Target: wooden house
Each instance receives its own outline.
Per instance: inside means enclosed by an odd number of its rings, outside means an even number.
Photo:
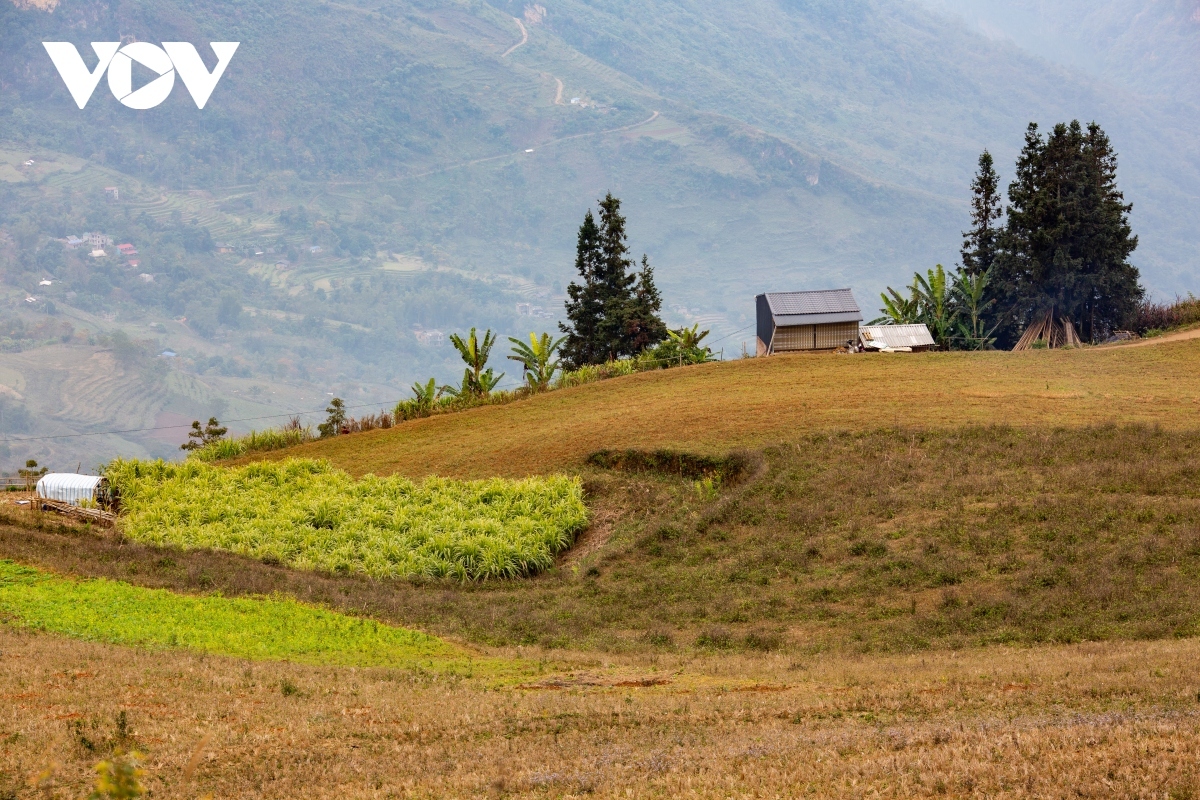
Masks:
[[[850,290],[845,289],[796,292],[768,293],[757,296],[757,354],[761,356],[786,352],[830,350],[857,343],[859,338],[859,324],[864,318]]]

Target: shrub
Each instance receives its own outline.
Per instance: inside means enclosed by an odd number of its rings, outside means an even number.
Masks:
[[[1200,323],[1200,299],[1190,294],[1185,298],[1177,298],[1174,303],[1155,303],[1147,300],[1140,303],[1127,323],[1129,330],[1141,335],[1197,323]]]
[[[292,567],[384,577],[451,577],[462,581],[525,576],[552,566],[555,555],[569,547],[588,520],[580,480],[563,476],[517,480],[496,479],[468,482],[431,478],[418,485],[402,477],[366,477],[359,481],[321,461],[293,459],[226,469],[191,460],[182,464],[115,460],[105,474],[122,497],[122,531],[129,539],[161,545],[228,550],[257,559],[273,558]]]
[[[255,452],[264,452],[282,449],[304,443],[315,438],[310,428],[300,428],[297,420],[280,429],[271,429],[263,431],[253,431],[242,437],[219,440],[192,452],[188,457],[205,463],[236,458]]]

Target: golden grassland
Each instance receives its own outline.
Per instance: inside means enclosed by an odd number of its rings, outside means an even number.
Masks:
[[[1135,425],[1037,429],[995,426],[807,434],[747,456],[747,471],[721,485],[660,473],[628,473],[589,466],[581,470],[594,522],[572,549],[536,578],[515,581],[373,580],[361,575],[288,570],[276,562],[205,550],[186,551],[94,535],[47,521],[44,529],[0,525],[0,555],[57,572],[118,580],[193,594],[219,590],[225,596],[287,594],[301,600],[487,646],[536,645],[579,651],[680,653],[698,650],[892,652],[998,644],[1195,636],[1200,627],[1200,433]]]
[[[312,443],[282,452],[247,458],[323,457],[353,474],[465,477],[516,476],[574,468],[593,450],[666,447],[720,455],[735,447],[757,447],[794,439],[798,434],[827,430],[859,430],[895,426],[947,427],[984,424],[1039,426],[1099,424],[1112,421],[1155,423],[1175,429],[1200,427],[1200,340],[1162,342],[1150,347],[1119,347],[1053,351],[882,355],[796,355],[718,363],[640,374],[550,393],[504,406],[488,407],[406,423],[398,427]]]
[[[1200,797],[1200,387],[1200,339],[1139,347],[1024,353],[780,357],[644,374],[300,447],[269,457],[320,456],[351,472],[462,477],[568,472],[581,476],[593,521],[572,550],[536,578],[517,581],[377,580],[354,574],[305,572],[229,553],[153,546],[31,511],[0,510],[0,557],[62,573],[192,594],[282,596],[435,634],[490,661],[495,668],[470,674],[253,662],[174,649],[148,651],[62,638],[0,623],[0,796],[82,796],[95,763],[118,747],[143,751],[154,797],[924,797]],[[596,449],[661,447],[718,457],[742,447],[742,470],[714,483],[661,469],[632,473],[585,462]],[[195,773],[184,779],[199,742],[210,736]]]
[[[491,690],[477,682],[391,671],[254,663],[179,652],[145,652],[0,628],[0,797],[81,797],[91,783],[91,766],[116,745],[144,752],[148,787],[156,798],[241,797],[280,798],[579,798],[986,797],[1195,797],[1200,784],[1199,640],[986,649],[871,658],[827,655],[802,658],[783,655],[607,658],[545,654],[556,671],[517,686]],[[186,768],[207,736],[197,769],[185,779]]]

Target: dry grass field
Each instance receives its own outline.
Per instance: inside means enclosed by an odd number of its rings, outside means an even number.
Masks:
[[[1000,648],[891,657],[732,656],[608,658],[551,654],[550,670],[519,684],[492,687],[470,680],[447,682],[400,672],[255,663],[177,652],[142,652],[0,628],[0,797],[83,797],[91,783],[91,766],[116,745],[145,753],[146,786],[156,798],[687,798],[894,797],[1193,798],[1200,787],[1200,684],[1195,669],[1200,643],[1195,640],[1131,644],[1088,644],[1027,649]],[[203,741],[195,770],[186,771]]]
[[[448,477],[518,476],[575,467],[591,452],[604,448],[669,448],[721,454],[733,448],[775,444],[811,431],[997,424],[1047,426],[1132,422],[1157,423],[1173,429],[1200,427],[1200,339],[1145,346],[1053,351],[840,356],[800,355],[727,362],[636,375],[550,393],[506,406],[489,407],[407,423],[398,427],[319,442],[260,458],[321,457],[356,475],[400,473],[415,477],[432,474]]]
[[[640,375],[288,450],[285,455],[322,456],[353,472],[487,476],[565,471],[582,477],[593,521],[572,550],[535,578],[516,581],[375,580],[359,575],[302,571],[222,552],[156,547],[9,505],[0,508],[0,557],[64,575],[113,579],[145,587],[230,597],[280,595],[435,634],[494,667],[476,672],[308,666],[68,639],[0,622],[0,799],[85,796],[94,764],[118,747],[141,751],[152,797],[566,798],[571,797],[1200,797],[1200,339],[1144,347],[1055,352],[765,359]],[[713,458],[668,460],[647,452],[659,446]],[[588,461],[600,448],[640,448],[641,453]]]

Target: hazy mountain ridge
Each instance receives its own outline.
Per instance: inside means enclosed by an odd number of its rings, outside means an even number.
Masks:
[[[1099,120],[1123,157],[1121,177],[1143,245],[1135,255],[1149,286],[1164,295],[1194,286],[1197,243],[1191,228],[1200,189],[1197,148],[1184,116],[1135,87],[978,32],[956,9],[934,12],[905,0],[751,0],[736,7],[697,0],[649,0],[641,4],[430,0],[338,3],[292,0],[267,7],[220,1],[196,7],[176,2],[66,0],[51,14],[0,3],[0,141],[12,142],[13,167],[0,166],[7,187],[0,230],[58,236],[106,226],[148,245],[143,259],[156,284],[85,261],[53,273],[57,305],[81,304],[96,332],[122,325],[148,336],[147,324],[188,317],[188,331],[167,325],[158,343],[179,349],[188,370],[283,387],[309,399],[331,388],[399,398],[417,378],[456,379],[453,353],[417,345],[411,325],[455,331],[473,324],[523,336],[531,329],[552,330],[563,287],[572,277],[574,235],[585,208],[610,189],[625,200],[634,254],[648,253],[664,292],[670,324],[702,323],[734,354],[758,291],[850,285],[869,316],[878,291],[938,262],[953,264],[966,218],[967,187],[979,150],[991,148],[1007,181],[1027,121]],[[243,43],[204,112],[179,88],[161,108],[139,115],[117,104],[102,81],[86,111],[76,109],[39,43],[53,38],[85,43],[119,36],[198,42],[223,39]],[[194,221],[242,250],[273,246],[271,257],[186,253],[157,241],[168,227]],[[25,245],[4,253],[12,313],[37,286],[42,262]],[[78,186],[19,166],[21,159],[58,152],[86,159],[100,171]],[[156,210],[158,231],[138,216],[157,186],[205,192],[175,220]],[[234,328],[213,321],[218,296],[231,290],[252,313]],[[109,207],[97,187],[116,182],[128,200]],[[542,316],[518,315],[517,301],[540,307]],[[1114,0],[1096,14],[1128,7]]]

